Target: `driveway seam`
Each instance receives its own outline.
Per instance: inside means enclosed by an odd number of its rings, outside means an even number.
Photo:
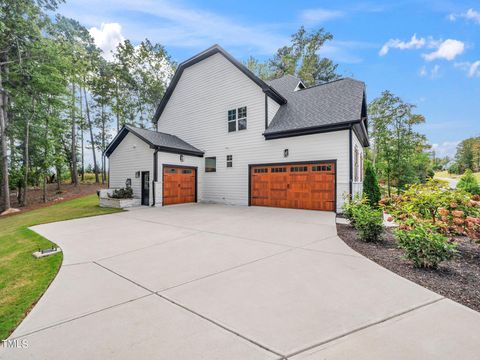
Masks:
[[[120,306],[124,305],[128,303],[143,299],[154,294],[153,292],[149,294],[143,295],[139,297],[132,299],[116,304],[90,312],[74,317],[70,319],[58,322],[44,327],[39,329],[22,334],[16,336],[11,338],[12,340],[26,337],[39,332],[47,330],[51,328],[59,326],[88,316],[92,315]]]
[[[216,235],[227,236],[240,239],[264,243],[272,245],[282,246],[292,248],[296,248],[299,246],[294,246],[285,244],[262,240],[254,239],[225,233],[221,233],[212,231],[204,230],[200,230],[195,228],[178,225],[173,225],[161,222],[143,219],[137,219],[135,220],[162,225],[166,225],[173,226],[183,229],[189,230],[193,230]],[[319,240],[314,240],[317,241],[323,240],[321,239]],[[305,244],[304,246],[305,246],[309,244]]]
[[[280,359],[286,359],[286,356],[258,342],[243,335],[238,332],[231,329],[222,324],[203,315],[189,308],[184,305],[173,300],[165,296],[158,293],[154,294],[165,300],[201,318],[229,332],[255,345],[280,357]]]
[[[140,284],[112,270],[98,263],[94,262],[97,265],[130,282],[138,286],[147,291],[152,293],[145,296],[149,296],[153,294],[193,314],[196,315],[209,322],[220,327],[225,330],[264,349],[278,356],[282,359],[286,358],[284,355],[273,350],[255,341],[244,336],[237,332],[232,330],[221,324],[201,314],[194,311],[179,303],[151,290]],[[286,249],[283,253],[293,250],[294,249]],[[277,254],[273,254],[273,256]]]
[[[197,234],[201,232],[202,231],[198,231],[196,232],[191,234],[183,235],[167,240],[157,243],[143,247],[130,250],[117,254],[101,258],[92,261],[101,261],[105,260],[132,253],[138,251],[139,251],[153,247],[158,246],[186,238]]]
[[[367,329],[383,323],[406,314],[434,304],[441,301],[447,299],[443,297],[438,298],[416,306],[398,313],[392,315],[385,318],[357,328],[342,334],[333,337],[322,341],[313,345],[311,345],[303,349],[296,351],[285,356],[285,359],[289,359],[302,353],[315,348],[337,340]]]

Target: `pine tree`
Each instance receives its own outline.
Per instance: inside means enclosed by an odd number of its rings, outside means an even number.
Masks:
[[[366,161],[365,175],[363,183],[363,191],[364,195],[368,198],[370,205],[374,207],[377,207],[381,197],[380,190],[377,179],[376,172],[374,167],[370,161]]]
[[[472,171],[473,170],[467,169],[464,174],[460,179],[457,185],[457,188],[462,189],[474,195],[480,194],[480,187],[477,180],[474,175]]]

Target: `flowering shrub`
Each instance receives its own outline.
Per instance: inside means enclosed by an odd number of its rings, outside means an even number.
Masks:
[[[480,240],[480,203],[479,199],[462,190],[451,190],[444,181],[431,180],[424,184],[412,185],[401,195],[393,197],[389,199],[384,199],[380,202],[387,211],[395,217],[396,221],[403,225],[406,229],[413,228],[413,224],[420,222],[424,223],[428,223],[436,227],[436,230],[446,235],[465,235],[470,237],[471,239]]]

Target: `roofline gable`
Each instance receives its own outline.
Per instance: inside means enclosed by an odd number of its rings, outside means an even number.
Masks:
[[[160,146],[153,143],[137,132],[134,128],[124,125],[115,137],[110,143],[107,147],[103,153],[106,157],[110,157],[110,156],[126,136],[129,132],[136,136],[150,146],[151,149],[154,149],[162,152],[166,152],[180,154],[202,157],[204,156],[204,153],[200,151],[195,151],[184,149],[179,149],[166,146]]]
[[[179,64],[173,78],[160,102],[154,115],[153,121],[155,125],[160,117],[174,91],[176,86],[182,75],[184,70],[189,67],[209,57],[218,53],[222,55],[243,73],[263,89],[261,90],[280,105],[286,104],[287,100],[276,90],[250,71],[247,67],[237,60],[220,46],[216,44],[207,49]]]

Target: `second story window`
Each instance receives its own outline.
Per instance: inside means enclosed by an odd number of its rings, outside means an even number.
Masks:
[[[228,132],[233,132],[238,130],[238,131],[247,129],[247,107],[241,107],[237,109],[228,110]]]

